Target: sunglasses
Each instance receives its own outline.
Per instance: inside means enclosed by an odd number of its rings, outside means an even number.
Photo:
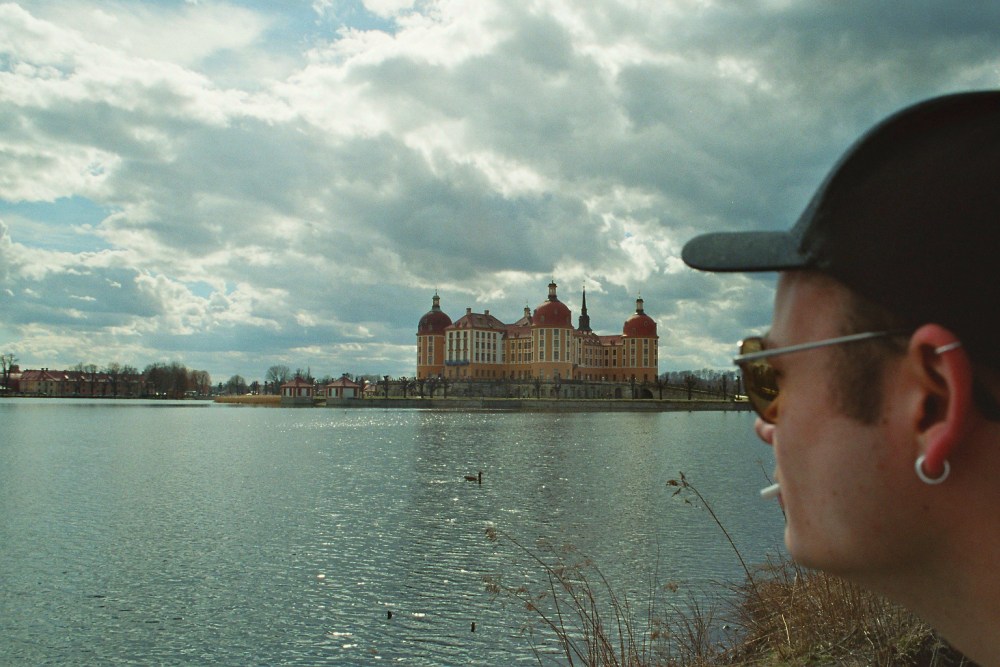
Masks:
[[[900,331],[879,331],[877,332],[865,332],[784,347],[767,349],[763,337],[753,337],[742,340],[739,345],[739,355],[733,359],[733,363],[739,367],[742,372],[744,388],[750,403],[754,410],[765,422],[774,423],[773,405],[779,394],[779,389],[775,370],[768,360],[771,357],[805,351],[823,347],[867,340],[900,334]]]

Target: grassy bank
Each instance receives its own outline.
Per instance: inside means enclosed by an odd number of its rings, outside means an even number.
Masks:
[[[246,396],[219,396],[214,399],[215,403],[246,405],[267,406],[280,406],[280,396],[274,395],[248,395]]]
[[[910,612],[865,589],[828,574],[804,569],[783,558],[756,569],[752,577],[738,589],[732,610],[733,620],[740,631],[729,645],[721,645],[716,652],[697,664],[746,665],[835,665],[934,666],[968,665],[961,655],[951,649],[924,623]]]
[[[913,614],[873,593],[831,575],[802,568],[781,556],[760,565],[748,566],[704,498],[684,477],[667,482],[701,503],[712,516],[742,564],[746,579],[736,584],[721,584],[714,594],[676,598],[681,584],[657,582],[656,573],[636,573],[637,577],[649,576],[648,595],[638,601],[614,590],[597,565],[568,548],[530,547],[491,525],[486,536],[528,575],[514,585],[498,575],[484,577],[487,590],[503,603],[513,602],[525,608],[528,620],[526,626],[539,662],[597,667],[689,667],[730,666],[780,667],[823,665],[906,667],[949,667],[970,664]]]

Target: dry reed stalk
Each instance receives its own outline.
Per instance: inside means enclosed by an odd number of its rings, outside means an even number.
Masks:
[[[532,592],[528,585],[508,586],[500,576],[484,577],[487,590],[495,596],[520,601],[558,643],[565,664],[598,667],[707,667],[725,665],[751,667],[786,667],[814,665],[901,667],[967,667],[971,664],[941,641],[926,624],[904,609],[864,589],[826,573],[808,570],[781,556],[751,569],[705,497],[682,475],[666,483],[679,488],[674,495],[689,491],[706,509],[734,551],[746,574],[745,582],[729,587],[732,594],[728,614],[719,617],[714,607],[703,608],[698,599],[691,595],[685,605],[671,604],[667,614],[655,607],[656,592],[677,592],[677,583],[658,586],[655,573],[650,583],[644,619],[637,618],[631,599],[619,595],[597,566],[587,560],[569,560],[570,548],[560,551],[544,546],[535,551],[492,526],[486,530],[488,539],[513,545],[516,555],[542,571],[544,592]],[[532,635],[532,647],[541,665],[543,656]],[[735,626],[735,632],[721,632],[722,625]]]
[[[499,598],[519,601],[557,644],[565,664],[590,666],[639,667],[661,663],[655,657],[664,653],[664,644],[674,636],[659,619],[651,594],[644,608],[645,618],[641,618],[628,595],[619,595],[600,569],[591,560],[571,558],[572,548],[557,549],[544,544],[534,549],[521,544],[517,539],[491,526],[487,531],[487,538],[494,543],[504,543],[514,548],[514,559],[542,572],[543,577],[533,591],[527,584],[509,585],[499,575],[483,577],[487,591]],[[540,664],[544,656],[532,632],[533,649]]]

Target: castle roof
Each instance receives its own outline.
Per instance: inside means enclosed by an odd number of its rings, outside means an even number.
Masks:
[[[360,388],[360,384],[348,378],[345,374],[338,379],[326,385],[328,387],[356,388]]]
[[[627,319],[623,327],[623,335],[627,337],[642,337],[651,338],[657,336],[656,329],[656,324],[654,320],[644,313],[643,304],[643,300],[639,297],[637,300],[636,313]]]
[[[418,335],[424,335],[443,334],[444,330],[453,323],[451,318],[440,309],[440,298],[436,293],[433,298],[433,302],[432,309],[422,316],[418,324]]]
[[[558,299],[556,293],[556,284],[553,282],[549,284],[549,294],[548,299],[536,308],[532,317],[532,325],[538,327],[559,327],[572,328],[571,314],[569,308]]]
[[[451,324],[449,328],[454,329],[489,329],[501,331],[506,330],[507,326],[487,310],[483,313],[476,313],[472,312],[471,308],[467,308],[466,314]]]

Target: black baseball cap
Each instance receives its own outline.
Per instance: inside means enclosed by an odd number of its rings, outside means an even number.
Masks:
[[[948,327],[959,336],[973,357],[1000,367],[1000,179],[1000,91],[975,91],[933,98],[898,111],[869,130],[848,149],[822,183],[794,226],[785,232],[756,231],[706,234],[691,239],[681,251],[687,265],[704,271],[745,272],[809,269],[821,271],[916,325],[932,322]]]

